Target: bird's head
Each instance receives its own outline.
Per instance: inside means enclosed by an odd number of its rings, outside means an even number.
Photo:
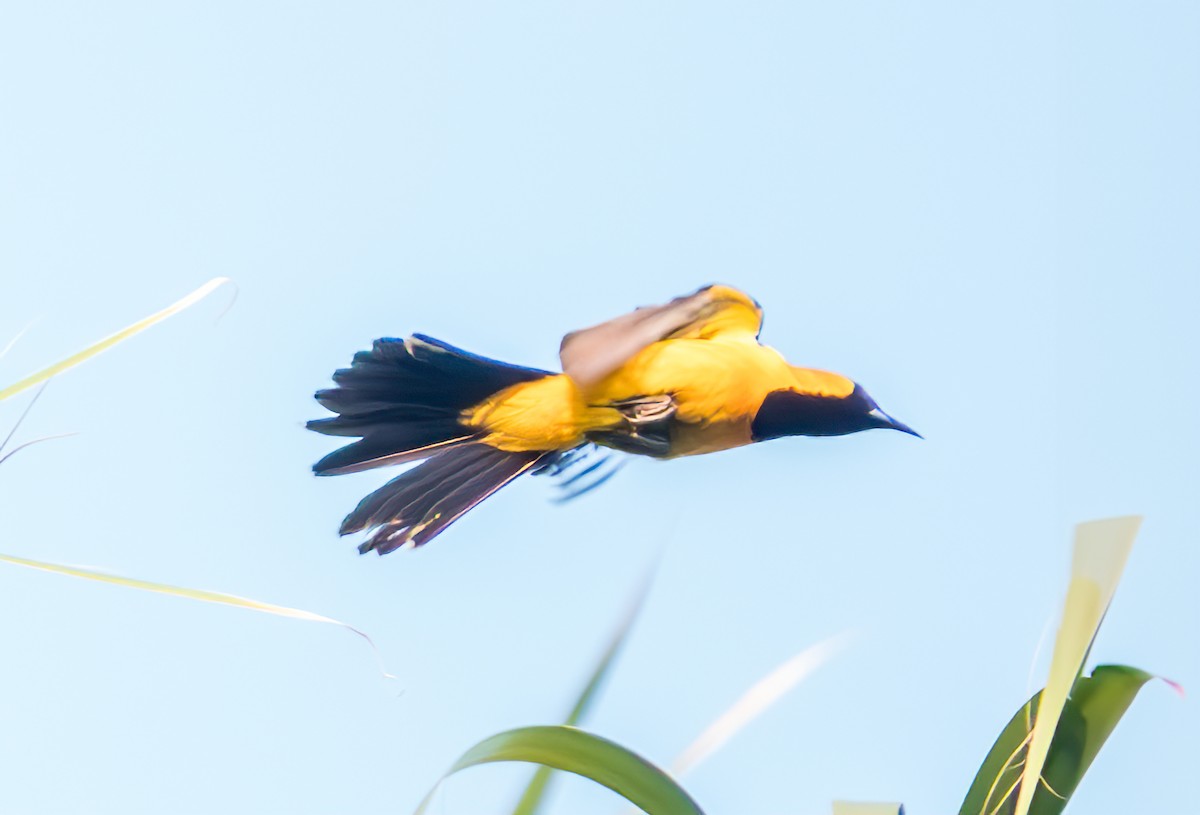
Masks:
[[[876,428],[893,429],[921,438],[920,434],[882,411],[862,387],[848,378],[828,372],[793,367],[795,382],[791,387],[770,392],[759,407],[752,424],[752,436],[755,442],[792,435],[821,436],[843,435]]]

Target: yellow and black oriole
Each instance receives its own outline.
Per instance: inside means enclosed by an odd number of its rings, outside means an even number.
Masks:
[[[831,436],[881,427],[919,435],[883,412],[858,384],[838,374],[789,365],[778,352],[758,342],[763,311],[750,296],[727,286],[710,286],[661,306],[644,308],[564,337],[560,350],[563,374],[502,363],[478,356],[418,333],[406,339],[380,339],[333,376],[336,387],[316,392],[317,401],[338,416],[309,421],[308,428],[328,435],[360,437],[314,464],[317,475],[335,475],[425,459],[363,499],[341,524],[342,535],[368,530],[369,537],[359,550],[383,553],[424,544],[500,488],[525,472],[561,471],[593,445],[661,459],[707,453],[789,435]]]

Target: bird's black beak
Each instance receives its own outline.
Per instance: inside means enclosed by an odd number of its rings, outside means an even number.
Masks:
[[[923,439],[924,437],[910,427],[888,415],[878,408],[875,408],[868,413],[875,420],[875,427],[895,430]]]

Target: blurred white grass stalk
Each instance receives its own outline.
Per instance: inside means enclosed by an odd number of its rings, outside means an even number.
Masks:
[[[29,329],[31,325],[27,325],[10,339],[6,345],[0,350],[0,359],[7,355],[16,344]]]
[[[10,386],[0,390],[0,402],[38,384],[45,382],[63,372],[103,352],[134,335],[188,308],[206,297],[222,285],[232,281],[226,277],[218,277],[212,279],[180,300],[164,309],[141,320],[113,334],[62,360],[32,374]]]
[[[1014,815],[1028,815],[1057,725],[1072,687],[1083,668],[1098,629],[1111,602],[1142,520],[1139,515],[1083,523],[1076,526],[1070,582],[1054,649],[1048,678],[1029,740],[1029,746],[1021,778]]]
[[[753,685],[693,741],[673,762],[670,769],[671,775],[676,778],[693,769],[722,747],[741,730],[765,712],[803,680],[811,675],[846,647],[851,637],[850,632],[843,632],[806,648],[777,667]]]
[[[374,652],[381,671],[386,678],[395,678],[385,670],[378,650],[372,639],[364,632],[346,623],[328,617],[303,610],[269,603],[220,592],[182,587],[125,577],[85,568],[33,560],[0,553],[0,561],[33,569],[152,592],[217,604],[226,605],[293,619],[336,625],[354,633],[364,639]]]

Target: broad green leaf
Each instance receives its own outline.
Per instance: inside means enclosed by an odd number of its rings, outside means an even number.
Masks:
[[[767,710],[798,684],[830,660],[844,647],[848,639],[848,634],[843,633],[822,641],[805,649],[777,667],[753,685],[695,739],[670,766],[674,777],[680,777],[712,755],[743,728]]]
[[[224,283],[229,282],[229,278],[219,277],[211,280],[182,299],[164,309],[133,324],[48,367],[34,373],[6,388],[0,389],[0,401],[45,381],[97,355],[136,334],[166,319],[198,302]]]
[[[649,592],[655,569],[652,567],[640,586],[615,632],[564,723],[569,726],[577,725],[589,709],[623,646]],[[539,810],[544,799],[553,771],[549,766],[542,766],[537,769],[514,809],[514,815],[535,815]]]
[[[1072,692],[1070,704],[1078,710],[1086,726],[1082,748],[1078,781],[1090,767],[1097,754],[1141,689],[1153,676],[1145,671],[1127,666],[1113,665],[1101,665],[1093,669],[1091,677],[1078,680]]]
[[[585,777],[616,792],[649,815],[703,815],[702,811],[686,792],[663,771],[648,761],[616,743],[579,729],[558,725],[520,728],[497,734],[478,743],[459,758],[417,808],[415,815],[423,815],[443,780],[456,772],[486,763],[515,761],[533,763]]]
[[[0,554],[0,561],[37,570],[132,588],[140,590],[235,607],[295,619],[330,624],[344,628],[363,638],[370,646],[380,662],[380,669],[386,678],[394,678],[384,670],[380,656],[372,639],[364,632],[350,625],[334,619],[299,609],[287,607],[214,591],[186,588],[121,576],[79,567],[38,561],[4,554]]]
[[[1143,685],[1152,677],[1146,672],[1126,666],[1097,666],[1090,677],[1078,677],[1063,708],[1041,774],[1042,780],[1031,800],[1030,815],[1057,815],[1061,813],[1100,749]],[[959,815],[1012,815],[1017,808],[1016,790],[1021,780],[1023,763],[1027,754],[1033,722],[1038,714],[1042,693],[1038,693],[1021,707],[1001,733],[978,772],[959,811]]]
[[[870,803],[835,801],[832,808],[833,815],[904,815],[904,809],[902,805],[897,803]]]
[[[1053,654],[1049,675],[1029,737],[1029,743],[1020,777],[1016,783],[1017,797],[1015,815],[1029,815],[1030,807],[1046,762],[1051,743],[1070,690],[1082,671],[1088,652],[1110,603],[1141,522],[1141,517],[1130,516],[1084,523],[1077,526],[1070,582]]]

